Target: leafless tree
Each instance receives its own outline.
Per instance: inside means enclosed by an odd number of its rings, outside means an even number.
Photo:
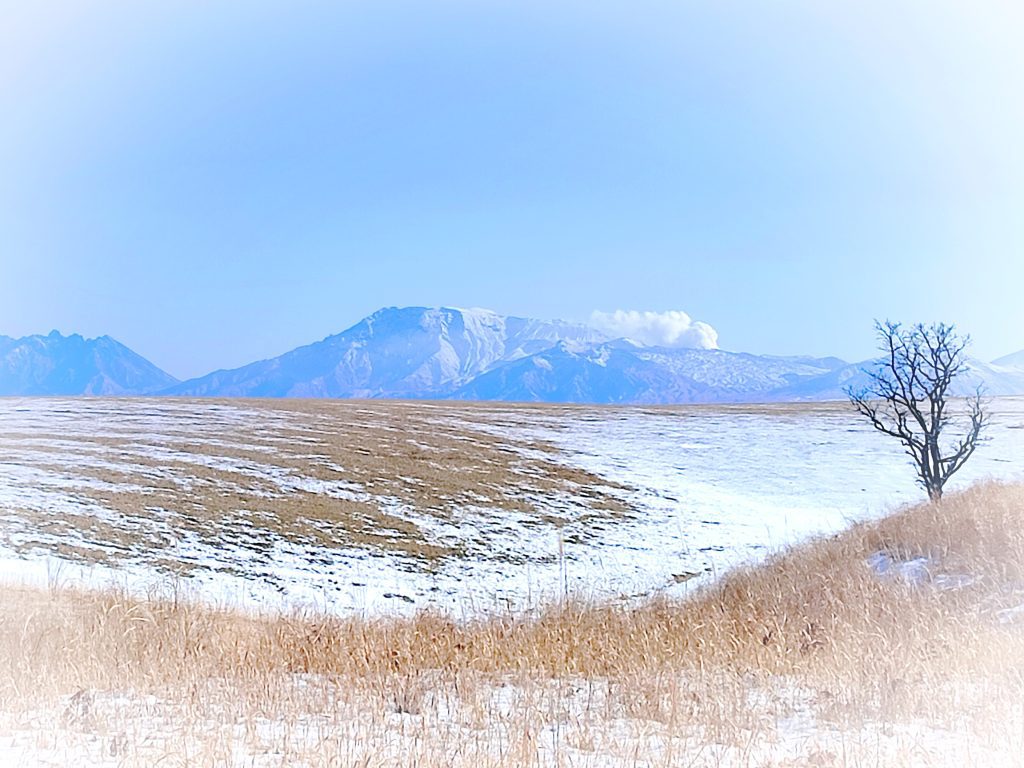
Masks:
[[[848,387],[846,392],[857,411],[869,419],[875,429],[899,440],[912,460],[918,475],[918,481],[933,502],[941,499],[944,485],[951,476],[960,469],[983,440],[982,433],[988,425],[990,416],[984,408],[980,386],[964,403],[958,414],[952,412],[950,386],[964,371],[966,364],[964,352],[970,341],[969,337],[956,335],[954,326],[941,323],[926,326],[920,323],[904,330],[900,324],[887,321],[876,325],[884,357],[876,370],[865,370],[870,382],[858,391]],[[948,427],[962,427],[962,435],[943,440]]]

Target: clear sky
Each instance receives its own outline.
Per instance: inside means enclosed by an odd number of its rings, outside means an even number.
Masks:
[[[507,314],[585,320],[596,310],[681,310],[715,328],[722,348],[774,354],[833,354],[857,360],[873,353],[873,318],[952,321],[975,338],[975,354],[987,359],[1024,348],[1024,11],[1019,1],[681,2],[487,2],[175,2],[6,3],[0,33],[0,333],[16,336],[52,330],[114,336],[179,377],[275,355],[343,329],[383,305],[484,306]]]

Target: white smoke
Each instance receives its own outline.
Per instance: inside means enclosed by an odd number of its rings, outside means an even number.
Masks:
[[[611,312],[593,311],[590,324],[614,338],[624,337],[651,346],[680,347],[703,349],[718,349],[718,333],[713,327],[703,322],[693,320],[683,311],[673,310],[663,312],[618,310]]]

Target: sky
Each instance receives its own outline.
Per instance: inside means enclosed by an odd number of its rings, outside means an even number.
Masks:
[[[1,2],[0,41],[0,334],[18,336],[51,331],[113,336],[176,376],[188,377],[265,358],[343,330],[382,306],[482,306],[505,314],[584,321],[618,312],[690,317],[712,331],[723,349],[761,353],[835,355],[857,361],[873,354],[875,319],[952,322],[974,338],[973,353],[986,360],[1024,348],[1024,6],[1015,1],[671,2],[446,1],[300,2]]]

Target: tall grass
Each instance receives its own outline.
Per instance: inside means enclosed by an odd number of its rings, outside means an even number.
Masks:
[[[146,600],[66,588],[5,590],[0,615],[0,760],[6,731],[20,757],[88,754],[118,764],[333,764],[505,765],[848,764],[1024,764],[1024,629],[1014,623],[1014,608],[1024,602],[1024,487],[990,483],[781,554],[762,565],[733,572],[682,601],[652,599],[638,605],[589,604],[570,600],[524,615],[494,615],[458,622],[437,613],[398,617],[343,618],[320,615],[245,615],[165,597]],[[923,557],[915,571],[878,574],[867,561],[879,552],[898,563]]]

